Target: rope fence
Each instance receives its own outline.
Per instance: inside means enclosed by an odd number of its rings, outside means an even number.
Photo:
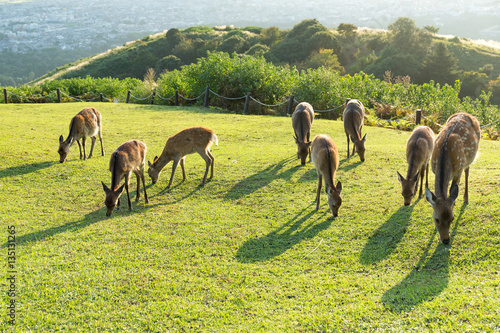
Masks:
[[[207,86],[204,92],[198,96],[192,98],[181,95],[177,89],[171,97],[165,97],[154,91],[145,97],[139,97],[132,95],[131,90],[128,91],[126,97],[121,97],[117,99],[111,99],[104,96],[101,92],[98,97],[87,99],[71,96],[59,89],[46,95],[38,96],[25,96],[16,94],[3,89],[4,104],[9,104],[9,96],[13,97],[21,103],[39,103],[54,100],[58,103],[63,103],[63,96],[68,100],[79,102],[113,102],[117,103],[122,102],[125,98],[125,103],[129,103],[132,100],[136,102],[141,102],[149,100],[149,104],[153,104],[156,97],[161,100],[167,102],[173,101],[174,106],[179,106],[179,99],[190,102],[197,101],[203,98],[203,107],[209,107],[209,93],[216,97],[229,101],[238,101],[245,100],[243,114],[248,114],[249,103],[251,101],[262,107],[273,108],[280,107],[288,103],[286,115],[292,114],[293,105],[301,103],[293,95],[279,103],[273,104],[267,104],[262,102],[251,96],[249,91],[246,96],[236,97],[225,97],[212,90]],[[445,126],[427,117],[422,114],[422,110],[418,109],[415,113],[399,119],[386,119],[374,118],[378,122],[386,122],[390,124],[403,122],[415,118],[415,124],[420,125],[422,119],[432,125],[442,128]],[[344,106],[344,103],[333,108],[322,110],[314,109],[314,113],[326,113],[335,111]],[[481,126],[481,128],[487,128],[495,125],[499,123],[500,119]]]

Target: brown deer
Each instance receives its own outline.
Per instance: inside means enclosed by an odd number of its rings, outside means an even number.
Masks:
[[[451,116],[447,121],[445,126],[436,138],[432,158],[432,170],[435,175],[435,195],[427,187],[425,192],[426,198],[433,207],[433,218],[441,240],[444,244],[448,244],[450,240],[449,228],[454,218],[453,211],[454,206],[459,190],[458,186],[461,177],[462,171],[465,171],[465,179],[464,204],[468,204],[468,187],[469,167],[474,160],[477,153],[480,139],[480,125],[476,118],[466,113],[458,113]],[[448,198],[447,193],[450,180],[451,186]]]
[[[133,209],[132,208],[129,191],[129,184],[131,172],[135,173],[137,180],[136,202],[138,202],[140,197],[140,181],[142,180],[144,191],[145,203],[149,203],[146,191],[144,172],[147,148],[144,142],[136,140],[130,140],[119,146],[111,156],[109,165],[109,169],[112,174],[111,188],[109,188],[102,182],[103,189],[106,195],[105,204],[107,208],[106,216],[110,216],[115,207],[120,208],[120,200],[124,187],[127,194],[129,211]],[[125,184],[120,187],[120,181],[125,177]]]
[[[406,179],[397,171],[398,179],[402,186],[402,195],[404,199],[404,205],[406,206],[410,205],[412,199],[417,191],[419,180],[420,179],[419,199],[422,198],[424,174],[425,176],[425,186],[428,187],[428,181],[429,161],[433,151],[434,145],[434,133],[428,126],[418,126],[413,131],[407,141],[406,150],[406,158],[408,165]]]
[[[211,166],[211,174],[209,179],[213,179],[214,165],[214,158],[210,152],[210,148],[214,142],[218,146],[218,139],[215,133],[210,129],[203,127],[192,127],[183,130],[168,139],[160,157],[155,156],[153,163],[148,162],[149,167],[148,172],[153,184],[157,182],[159,178],[161,170],[171,161],[173,161],[172,171],[169,183],[167,189],[171,186],[176,168],[180,161],[183,175],[183,182],[186,178],[184,164],[186,155],[194,153],[198,153],[206,162],[206,170],[202,181],[200,185],[204,185],[206,181],[209,168]]]
[[[294,138],[298,148],[297,158],[301,160],[301,164],[305,166],[307,157],[309,154],[309,160],[311,160],[311,152],[310,131],[314,118],[314,111],[311,105],[307,102],[303,102],[298,104],[295,110],[292,115],[292,124],[295,134]]]
[[[345,109],[343,113],[343,118],[344,128],[347,138],[347,157],[350,158],[349,137],[350,137],[354,145],[352,154],[353,156],[356,151],[360,157],[361,161],[365,161],[365,149],[366,133],[362,139],[361,136],[361,130],[363,126],[365,112],[363,104],[359,100],[353,99],[347,99]]]
[[[85,148],[86,138],[90,137],[92,141],[90,152],[88,158],[92,157],[94,147],[96,139],[96,135],[99,135],[101,146],[102,157],[104,154],[102,138],[101,116],[100,112],[96,109],[92,107],[87,107],[82,110],[75,116],[71,119],[69,134],[66,140],[63,140],[62,134],[59,138],[59,147],[58,152],[60,156],[60,163],[63,163],[67,158],[71,145],[76,141],[78,144],[80,152],[80,159],[84,160],[87,158]],[[82,140],[83,150],[83,156],[82,153],[82,147],[80,144],[80,139]]]
[[[316,198],[316,210],[318,210],[320,205],[320,195],[322,184],[322,180],[324,177],[325,188],[328,198],[328,202],[331,212],[334,217],[338,216],[338,211],[342,201],[341,195],[342,185],[340,181],[334,187],[335,176],[339,163],[339,156],[337,146],[328,135],[320,134],[313,139],[311,146],[312,161],[315,166],[318,176],[318,182]]]

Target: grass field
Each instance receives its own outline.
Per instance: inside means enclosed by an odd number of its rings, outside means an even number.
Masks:
[[[463,206],[462,187],[456,205],[450,246],[441,244],[433,223],[431,206],[423,199],[413,201],[411,206],[404,207],[396,172],[406,173],[405,143],[409,133],[366,126],[366,161],[361,163],[358,156],[346,160],[346,140],[341,121],[315,119],[311,135],[326,133],[337,143],[341,157],[337,179],[343,182],[343,204],[336,219],[330,215],[324,190],[320,210],[315,212],[316,173],[311,162],[302,167],[296,157],[290,117],[227,115],[204,109],[103,103],[92,104],[103,114],[104,158],[97,152],[88,161],[79,161],[77,144],[73,146],[67,162],[60,164],[57,152],[59,135],[67,136],[70,119],[87,104],[0,105],[0,161],[2,276],[8,276],[8,226],[15,227],[15,297],[8,297],[9,281],[2,278],[2,310],[0,331],[137,332],[193,331],[233,332],[282,331],[500,331],[500,232],[499,161],[500,141],[481,141],[477,159],[471,167],[469,205]],[[220,144],[211,148],[215,159],[215,177],[203,187],[198,187],[204,173],[204,161],[196,154],[186,158],[187,181],[183,182],[179,167],[171,190],[166,190],[172,164],[168,165],[154,186],[146,175],[150,204],[133,201],[133,212],[123,209],[106,218],[101,180],[109,186],[112,177],[107,169],[111,152],[128,139],[141,139],[148,145],[148,160],[161,153],[167,137],[194,124],[209,127],[217,133]],[[6,306],[15,299],[16,325],[9,325]],[[135,176],[130,184],[135,197]],[[435,175],[429,175],[432,189]]]

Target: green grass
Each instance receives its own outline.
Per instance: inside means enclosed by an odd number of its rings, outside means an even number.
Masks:
[[[361,163],[358,156],[346,160],[346,140],[341,121],[315,119],[311,134],[328,133],[339,146],[341,158],[337,179],[343,182],[343,204],[336,219],[330,215],[324,190],[320,210],[315,212],[316,173],[311,162],[302,167],[297,159],[290,118],[222,114],[203,109],[94,103],[103,115],[105,158],[96,153],[90,160],[80,162],[76,144],[71,150],[68,162],[60,165],[57,152],[59,135],[67,136],[70,119],[86,105],[76,104],[0,105],[0,164],[2,273],[7,265],[7,225],[15,225],[17,232],[17,331],[153,332],[176,331],[412,331],[499,331],[500,305],[500,255],[499,142],[482,140],[476,162],[471,166],[469,206],[463,206],[462,192],[457,200],[450,246],[440,244],[431,218],[432,208],[423,198],[404,208],[396,171],[406,172],[405,143],[409,133],[367,126],[366,161]],[[182,182],[182,173],[178,169],[171,190],[166,190],[172,164],[168,165],[155,186],[146,181],[150,204],[133,202],[133,212],[123,209],[105,218],[104,195],[100,182],[110,183],[109,156],[120,144],[130,139],[144,140],[148,147],[148,161],[160,153],[168,136],[194,124],[209,127],[217,133],[220,145],[211,149],[215,159],[215,177],[203,187],[198,187],[204,173],[204,162],[197,154],[186,158],[187,181]],[[6,321],[4,304],[0,331],[14,330]],[[1,290],[3,301],[8,301],[5,290]],[[130,181],[135,196],[135,177]],[[1,289],[8,289],[4,278]]]

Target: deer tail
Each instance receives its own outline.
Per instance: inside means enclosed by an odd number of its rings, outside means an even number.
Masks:
[[[215,133],[212,133],[211,140],[212,142],[216,144],[217,147],[218,145],[218,138]]]

